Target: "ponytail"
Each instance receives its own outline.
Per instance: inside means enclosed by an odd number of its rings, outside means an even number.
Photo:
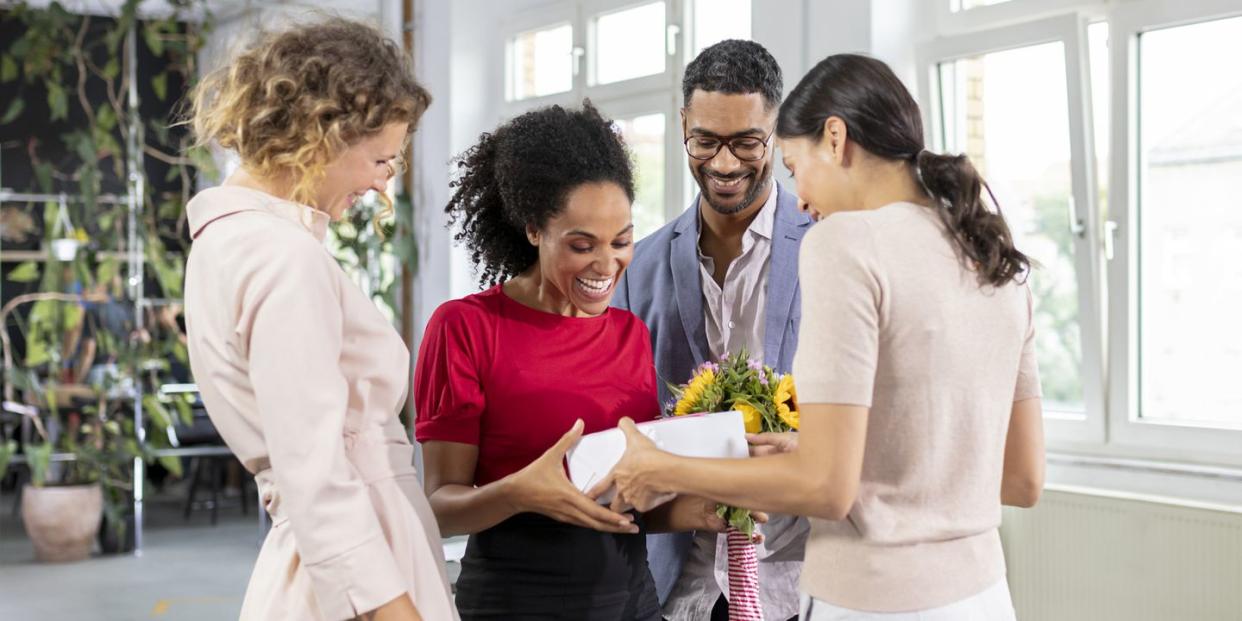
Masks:
[[[1030,260],[1015,248],[1012,235],[998,206],[991,211],[981,198],[985,189],[996,205],[990,189],[965,155],[943,155],[931,153],[923,148],[923,127],[918,105],[900,80],[886,64],[876,59],[856,54],[838,54],[824,58],[793,89],[780,108],[776,134],[782,138],[804,137],[822,141],[824,124],[829,117],[838,117],[846,123],[849,138],[869,153],[884,159],[909,161],[920,183],[935,204],[934,208],[968,268],[976,271],[981,285],[999,286],[1024,277],[1030,266]]]
[[[914,157],[914,171],[923,188],[933,200],[933,207],[966,262],[976,271],[981,284],[1000,286],[1024,276],[1030,268],[1030,259],[1015,247],[1012,234],[989,186],[981,177],[967,156],[937,154],[922,149]],[[985,189],[996,210],[991,211],[982,199],[982,194]]]

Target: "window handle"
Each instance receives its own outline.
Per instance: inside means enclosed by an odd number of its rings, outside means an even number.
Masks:
[[[579,46],[575,46],[572,50],[573,75],[576,76],[580,74],[581,59],[585,54],[585,50]]]
[[[676,55],[678,47],[677,42],[681,32],[680,26],[673,24],[669,24],[666,28],[666,51],[667,55],[672,56]]]
[[[1116,234],[1119,227],[1117,222],[1110,220],[1104,223],[1104,231],[1103,242],[1105,258],[1109,261],[1113,260],[1115,253],[1115,246]]]
[[[1085,237],[1086,229],[1083,219],[1078,216],[1074,198],[1072,195],[1068,197],[1067,205],[1068,213],[1068,218],[1070,225],[1070,231],[1073,236],[1081,238]]]

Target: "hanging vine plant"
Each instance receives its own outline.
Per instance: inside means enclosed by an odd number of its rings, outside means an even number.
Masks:
[[[63,482],[101,481],[105,490],[105,510],[111,524],[121,530],[130,484],[121,472],[136,457],[153,461],[152,450],[170,446],[168,430],[178,419],[189,423],[190,407],[186,400],[157,398],[149,389],[166,381],[175,366],[188,366],[184,334],[176,320],[177,304],[161,304],[137,308],[128,292],[134,275],[125,270],[130,227],[142,241],[144,274],[151,297],[179,300],[189,239],[185,211],[199,174],[216,175],[211,157],[204,149],[194,149],[185,130],[172,127],[175,104],[197,79],[197,55],[212,24],[204,0],[184,0],[163,4],[158,18],[141,11],[142,0],[126,0],[113,15],[77,15],[55,2],[42,9],[20,2],[0,7],[0,27],[6,35],[0,50],[0,132],[11,138],[0,142],[0,187],[28,193],[73,195],[73,200],[31,203],[4,213],[6,244],[11,222],[25,222],[42,255],[9,268],[5,284],[23,288],[25,298],[4,299],[5,393],[20,392],[60,434],[25,452],[36,463],[54,451],[72,453],[76,460],[59,474]],[[148,420],[145,444],[127,414],[139,384],[149,387],[141,398]],[[65,403],[66,385],[88,385],[91,397],[72,407]],[[15,324],[24,341],[24,356],[9,356],[8,329]],[[126,202],[117,198],[137,188],[142,200],[133,223]],[[93,358],[81,365],[83,334],[93,336]],[[127,306],[129,317],[109,322],[108,311]],[[178,458],[159,459],[168,471],[181,474]],[[34,472],[49,473],[45,460],[31,465]],[[135,54],[125,53],[129,37],[135,37]]]

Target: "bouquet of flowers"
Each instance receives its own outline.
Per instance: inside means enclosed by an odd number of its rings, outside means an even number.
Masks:
[[[791,374],[778,374],[771,368],[743,353],[725,357],[717,363],[707,362],[697,368],[689,381],[681,386],[669,385],[675,398],[667,408],[666,415],[675,416],[733,410],[742,412],[746,433],[798,431],[799,415],[794,381]],[[733,620],[762,620],[762,613],[758,599],[758,563],[752,540],[756,525],[749,509],[718,505],[717,514],[729,524],[727,535],[729,587],[729,618]]]

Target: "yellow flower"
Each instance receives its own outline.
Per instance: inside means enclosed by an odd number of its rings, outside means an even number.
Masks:
[[[792,374],[784,374],[780,379],[774,392],[773,400],[777,407],[778,417],[793,429],[798,431],[800,419],[798,409],[796,388]]]
[[[759,433],[761,430],[762,414],[755,408],[745,403],[735,403],[733,409],[741,412],[743,416],[744,425],[746,433]]]
[[[707,388],[715,382],[714,372],[709,369],[697,375],[687,384],[681,397],[675,406],[674,415],[679,416],[695,413],[700,400]]]
[[[800,420],[800,415],[798,410],[794,409],[793,410],[787,405],[782,403],[777,405],[777,413],[779,418],[787,424],[794,430],[799,430]]]

